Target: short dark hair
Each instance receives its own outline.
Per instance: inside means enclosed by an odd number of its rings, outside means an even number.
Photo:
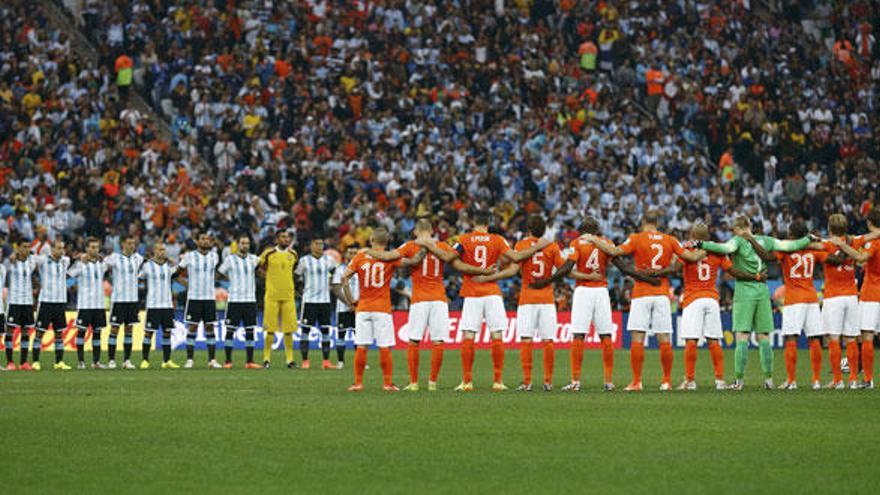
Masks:
[[[581,233],[592,234],[599,234],[599,224],[597,219],[591,216],[587,216],[584,220],[579,229]]]
[[[527,220],[527,229],[531,235],[537,237],[541,237],[545,233],[546,229],[546,223],[543,217],[540,215],[535,214],[530,216]]]
[[[807,236],[809,232],[807,227],[805,223],[801,220],[794,220],[789,226],[789,237],[793,239],[799,239]]]
[[[867,221],[874,227],[880,227],[880,209],[874,207],[866,216]]]
[[[492,220],[492,214],[488,211],[483,210],[479,210],[473,213],[473,217],[474,223],[478,225],[489,226]]]
[[[98,243],[100,246],[100,242],[101,242],[98,238],[94,237],[88,237],[86,240],[86,246],[87,246],[93,243]]]

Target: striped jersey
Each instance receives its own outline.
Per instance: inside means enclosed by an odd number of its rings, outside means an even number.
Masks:
[[[345,271],[348,265],[342,262],[335,270],[333,274],[332,283],[341,285]],[[357,300],[359,296],[358,275],[356,274],[350,278],[348,283],[351,294],[354,299]],[[337,300],[336,310],[338,313],[345,312],[353,312],[355,308],[349,307],[340,297]]]
[[[70,258],[66,256],[61,256],[58,260],[46,255],[34,256],[34,258],[39,268],[40,284],[39,303],[67,303],[67,285],[68,271],[70,267]]]
[[[7,273],[5,265],[0,264],[0,315],[5,314],[6,306],[4,298],[4,292],[1,287],[5,287],[6,279],[6,273]]]
[[[36,267],[36,261],[33,256],[29,256],[25,261],[10,259],[7,268],[7,278],[9,286],[8,304],[12,305],[33,305],[33,295],[32,274]]]
[[[169,261],[159,265],[155,260],[148,260],[141,266],[140,277],[146,280],[146,287],[147,291],[146,300],[146,309],[169,309],[173,308],[172,294],[172,278],[177,269],[175,265]]]
[[[226,257],[221,265],[218,269],[218,271],[228,277],[230,282],[229,291],[229,302],[256,302],[256,293],[255,272],[259,262],[259,258],[253,254],[249,254],[245,256],[235,254]]]
[[[102,260],[91,262],[77,261],[69,271],[69,275],[76,278],[77,288],[77,309],[105,309],[104,292],[103,281],[104,283],[104,275],[107,267]]]
[[[326,255],[317,258],[310,254],[300,258],[295,273],[303,278],[304,283],[303,287],[302,298],[302,303],[330,303],[330,287],[331,277],[337,264],[333,259]]]
[[[215,271],[219,262],[217,251],[213,250],[203,254],[198,251],[189,251],[182,256],[179,267],[187,270],[188,287],[187,292],[187,300],[215,300]]]
[[[120,252],[112,254],[105,259],[105,263],[112,271],[112,284],[111,303],[116,302],[138,302],[138,277],[140,268],[144,260],[143,256],[137,253],[132,253],[129,257]]]

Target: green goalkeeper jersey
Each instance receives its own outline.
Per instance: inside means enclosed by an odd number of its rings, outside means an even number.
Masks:
[[[734,268],[747,273],[756,274],[766,270],[766,264],[754,249],[749,241],[742,237],[736,236],[723,243],[707,241],[702,243],[701,248],[712,253],[728,255],[731,259]],[[794,252],[805,248],[810,244],[809,236],[796,240],[780,240],[767,236],[760,235],[755,237],[756,241],[768,251]],[[765,282],[736,280],[735,284],[734,301],[763,299],[768,297],[768,289]]]

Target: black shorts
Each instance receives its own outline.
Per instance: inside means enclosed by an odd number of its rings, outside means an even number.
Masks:
[[[355,312],[351,311],[337,313],[337,330],[353,330],[355,327]]]
[[[228,328],[232,328],[242,326],[249,329],[256,327],[257,313],[257,306],[256,302],[231,302],[227,304],[225,324]]]
[[[303,308],[303,312],[301,320],[301,326],[322,330],[329,329],[331,325],[332,311],[332,303],[304,303]]]
[[[149,331],[157,331],[161,329],[170,332],[175,327],[174,318],[174,310],[171,308],[162,308],[154,309],[147,309],[146,316],[145,329]]]
[[[83,329],[91,327],[93,330],[106,327],[106,312],[102,309],[80,309],[77,314],[76,325],[79,329]]]
[[[139,321],[139,310],[137,302],[116,302],[111,305],[111,310],[110,319],[111,325],[117,326],[122,325],[137,324]]]
[[[7,317],[6,324],[10,327],[20,327],[30,328],[34,326],[34,318],[33,307],[30,305],[25,305],[9,304],[7,311]]]
[[[211,324],[216,323],[217,319],[216,310],[216,304],[214,300],[187,300],[184,316],[184,322],[188,324],[195,324],[202,323]]]
[[[65,307],[65,303],[59,303],[43,302],[38,305],[36,321],[36,327],[41,330],[48,331],[50,324],[55,331],[63,331],[67,326],[67,321]]]

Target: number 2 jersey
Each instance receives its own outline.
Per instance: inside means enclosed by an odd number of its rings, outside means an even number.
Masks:
[[[555,304],[552,284],[540,289],[533,289],[528,286],[537,280],[551,276],[555,268],[559,267],[563,262],[562,253],[557,244],[553,243],[526,259],[520,262],[521,288],[518,304],[522,305],[531,304]],[[536,237],[526,237],[515,244],[515,250],[524,251],[534,246],[540,240]]]
[[[649,232],[639,232],[631,234],[620,247],[626,255],[632,254],[635,268],[641,270],[659,270],[667,267],[672,263],[674,256],[682,254],[683,249],[678,240],[671,236],[655,231]],[[655,296],[669,296],[670,284],[668,278],[663,277],[660,284],[656,286],[637,280],[635,281],[632,293],[632,298]]]
[[[389,262],[382,261],[367,255],[365,251],[361,251],[350,261],[349,268],[357,274],[359,290],[359,296],[356,312],[372,312],[391,313],[390,285],[394,271],[401,264],[400,260]]]
[[[510,245],[502,236],[485,232],[473,232],[460,235],[455,249],[464,263],[483,268],[494,266],[502,255],[511,250]],[[463,274],[460,296],[464,298],[469,297],[482,297],[496,295],[501,296],[501,291],[497,282],[488,282],[478,283],[473,280],[474,275]]]

